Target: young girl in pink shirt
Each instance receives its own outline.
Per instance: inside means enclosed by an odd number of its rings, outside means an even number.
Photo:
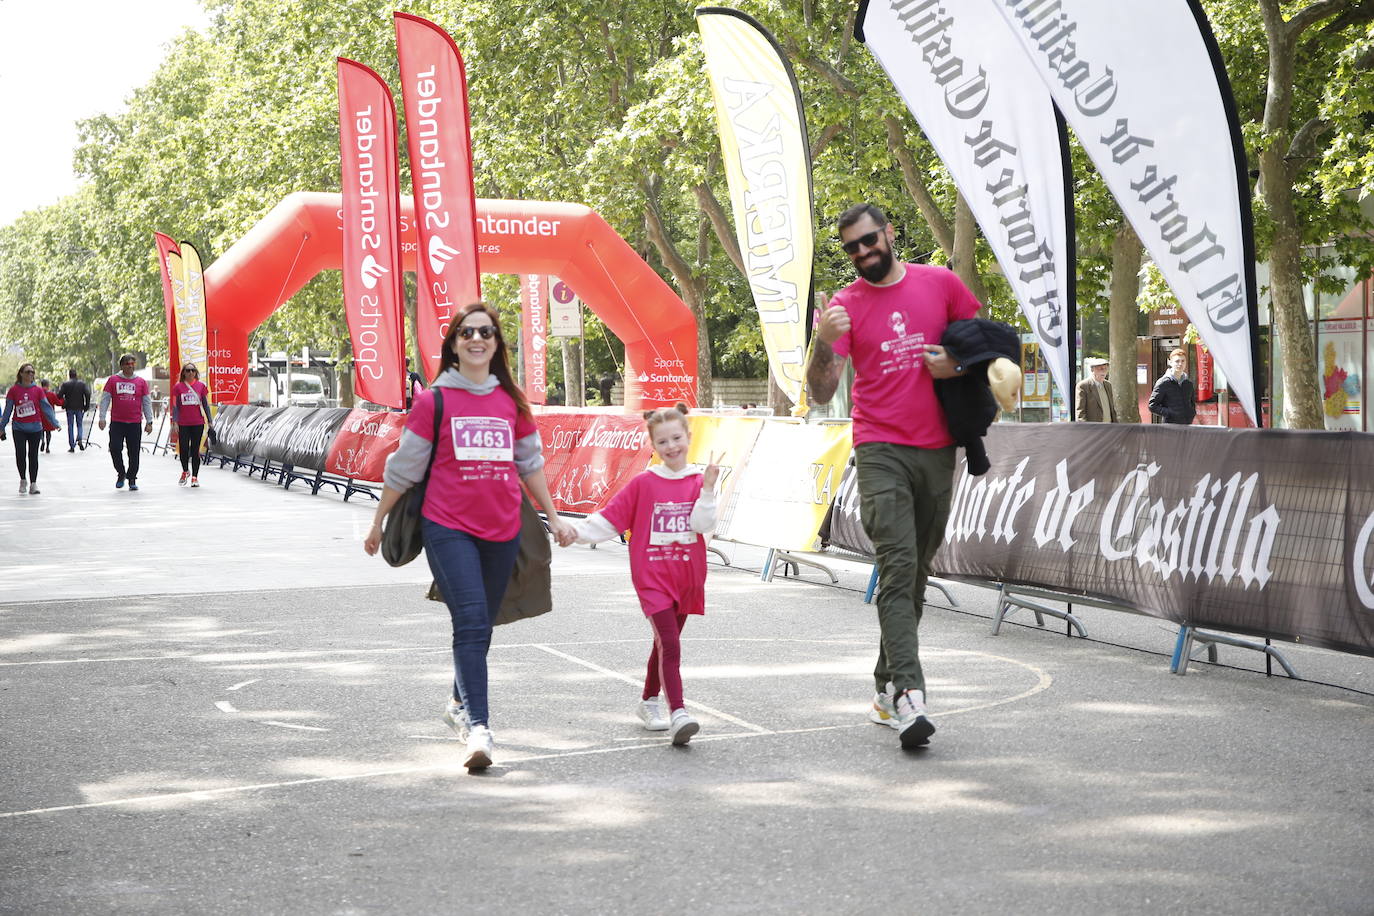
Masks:
[[[721,471],[713,459],[704,469],[686,464],[690,437],[684,404],[673,408],[646,412],[645,417],[652,446],[661,462],[632,479],[611,501],[606,508],[576,523],[576,542],[590,544],[608,540],[628,530],[631,576],[643,610],[653,629],[654,639],[638,714],[648,731],[669,731],[673,745],[686,744],[699,729],[699,723],[685,711],[680,670],[680,635],[688,615],[704,614],[704,587],[706,575],[706,536],[714,530],[716,515],[714,488]],[[660,691],[666,694],[670,717],[665,714],[659,698]],[[567,546],[573,538],[559,538],[560,546]]]

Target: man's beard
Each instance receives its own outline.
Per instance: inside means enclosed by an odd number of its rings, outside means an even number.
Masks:
[[[892,269],[893,257],[890,249],[877,250],[878,260],[874,261],[867,261],[863,264],[856,264],[856,270],[862,278],[872,283],[876,283],[882,281]]]

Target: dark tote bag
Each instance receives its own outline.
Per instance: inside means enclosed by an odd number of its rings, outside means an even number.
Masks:
[[[443,401],[441,392],[437,387],[434,391],[434,428],[431,452],[424,477],[421,482],[402,495],[387,513],[384,519],[381,543],[381,553],[388,564],[394,567],[403,566],[414,560],[423,550],[422,521],[421,513],[428,482],[439,446],[440,419],[443,411]]]
[[[552,553],[548,531],[543,520],[522,489],[521,498],[521,525],[517,558],[494,625],[503,625],[517,620],[541,615],[552,610],[551,583],[551,563]],[[429,600],[443,602],[444,598],[436,582],[432,582],[426,595]]]

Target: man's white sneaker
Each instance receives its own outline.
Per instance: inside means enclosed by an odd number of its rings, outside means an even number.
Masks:
[[[466,756],[463,765],[470,770],[485,769],[491,765],[494,748],[494,742],[492,734],[487,725],[471,725],[466,744]]]
[[[30,495],[39,495],[40,491],[36,483],[37,482],[31,482],[28,491]]]
[[[893,695],[889,688],[889,692],[875,692],[873,702],[868,717],[871,722],[889,727],[893,729],[900,729],[897,712]]]
[[[460,702],[451,699],[446,705],[443,719],[457,735],[460,740],[466,741],[469,735],[469,719],[464,705]]]
[[[675,745],[686,745],[698,731],[700,727],[698,722],[688,714],[684,708],[680,708],[672,712],[670,724],[670,735],[671,743]]]
[[[897,725],[901,746],[908,749],[928,745],[930,736],[935,732],[935,727],[926,716],[923,691],[914,689],[908,689],[897,696],[895,704],[897,715]]]
[[[29,489],[28,481],[21,479],[19,483],[19,491],[20,495],[28,493]]]
[[[651,731],[664,731],[669,729],[671,725],[670,721],[665,712],[663,704],[659,697],[641,700],[637,710],[638,716],[642,722],[645,729]]]

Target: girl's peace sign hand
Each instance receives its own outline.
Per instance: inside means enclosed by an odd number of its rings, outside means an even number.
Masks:
[[[709,489],[714,489],[715,485],[719,478],[721,470],[719,463],[725,456],[726,454],[723,450],[719,456],[711,453],[709,457],[708,462],[703,473],[703,487]]]

